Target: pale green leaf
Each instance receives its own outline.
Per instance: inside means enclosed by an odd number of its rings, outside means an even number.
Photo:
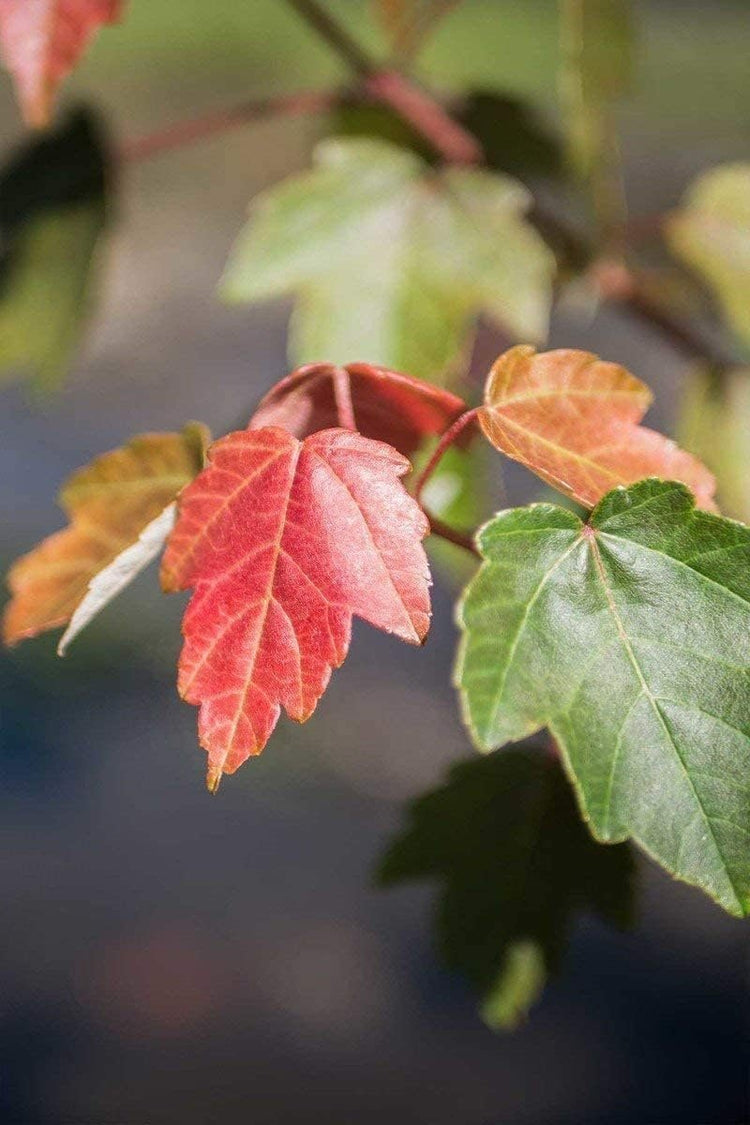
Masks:
[[[649,480],[607,494],[584,525],[574,513],[546,504],[502,512],[480,531],[478,542],[485,561],[467,590],[458,613],[463,633],[456,673],[467,725],[480,748],[490,749],[548,726],[561,747],[594,835],[606,842],[634,838],[672,874],[705,890],[732,914],[750,912],[750,528],[695,508],[692,496],[682,484]]]
[[[667,235],[672,251],[698,273],[712,289],[730,326],[746,344],[750,344],[750,162],[723,165],[706,172],[693,183],[681,207],[671,218],[667,226]]]
[[[517,338],[540,339],[546,335],[554,265],[552,255],[524,216],[532,200],[515,180],[485,171],[453,168],[437,174],[415,155],[382,141],[332,140],[319,146],[313,170],[290,180],[260,197],[233,253],[221,289],[230,301],[252,301],[291,293],[297,298],[291,329],[290,358],[296,364],[324,359],[336,363],[366,360],[437,381],[456,369],[466,357],[475,320],[482,312]]]

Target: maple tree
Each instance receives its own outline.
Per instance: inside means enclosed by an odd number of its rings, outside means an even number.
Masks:
[[[411,825],[382,860],[382,881],[437,877],[444,883],[439,926],[445,959],[475,982],[489,1024],[508,1027],[522,1017],[562,958],[568,920],[581,909],[623,926],[632,917],[632,840],[677,878],[700,888],[731,914],[750,914],[750,528],[732,517],[749,518],[746,435],[742,366],[657,300],[622,248],[625,219],[612,112],[633,71],[631,7],[609,0],[560,5],[562,141],[552,141],[522,106],[485,93],[444,100],[413,82],[408,65],[425,39],[459,6],[456,0],[381,0],[374,7],[392,56],[380,66],[317,0],[287,0],[348,64],[356,81],[347,89],[268,98],[121,148],[123,164],[265,114],[327,111],[340,127],[316,148],[310,169],[271,187],[254,202],[218,289],[233,304],[292,297],[288,353],[293,370],[268,389],[246,425],[209,443],[206,427],[191,422],[179,433],[141,434],[75,473],[59,496],[70,522],[12,565],[2,631],[7,645],[65,625],[60,652],[160,553],[163,591],[189,590],[178,673],[179,693],[196,707],[210,790],[265,747],[281,715],[307,722],[348,651],[354,617],[417,646],[427,637],[431,614],[428,554],[437,538],[464,550],[474,570],[458,600],[455,683],[468,736],[490,758],[457,767],[445,786],[414,805]],[[107,142],[94,115],[79,110],[16,154],[0,177],[0,369],[31,374],[37,390],[59,383],[71,362],[86,315],[114,189]],[[641,423],[653,399],[647,385],[619,363],[573,348],[544,350],[552,303],[572,275],[595,301],[609,301],[660,331],[679,353],[701,361],[681,419],[685,447]],[[704,173],[660,228],[675,257],[706,282],[736,336],[748,342],[750,165],[734,163]],[[119,0],[0,0],[0,46],[28,123],[47,125],[58,87],[98,30],[126,13]],[[518,463],[560,496],[480,518],[478,458],[486,454]],[[584,239],[546,211],[515,175],[526,168],[569,169],[591,203],[591,236]],[[507,345],[486,375],[481,404],[467,372],[473,334],[481,317]],[[514,151],[481,134],[501,118],[514,136]],[[552,747],[503,748],[547,729]]]

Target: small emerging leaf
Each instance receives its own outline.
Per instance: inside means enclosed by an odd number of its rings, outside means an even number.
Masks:
[[[515,337],[537,340],[546,336],[554,262],[542,239],[524,217],[532,201],[524,188],[512,179],[485,171],[454,168],[436,174],[413,154],[381,141],[337,140],[319,146],[315,169],[265,193],[257,202],[228,266],[221,290],[229,301],[248,301],[292,294],[297,298],[291,329],[290,354],[295,363],[317,362],[323,357],[342,365],[354,357],[438,382],[457,370],[466,353],[475,319],[483,312]]]
[[[547,976],[560,971],[573,916],[587,910],[620,927],[628,925],[632,916],[633,856],[627,844],[608,849],[593,841],[577,811],[574,796],[558,760],[534,748],[514,748],[482,760],[468,761],[452,768],[445,785],[412,803],[408,826],[390,846],[378,870],[381,883],[391,885],[408,880],[437,879],[441,884],[435,927],[438,947],[447,966],[462,973],[480,992],[483,1018],[492,1027],[508,1029],[518,1025],[538,998]]]
[[[700,176],[691,187],[680,210],[673,215],[667,225],[668,240],[673,252],[697,272],[713,289],[730,326],[745,343],[750,345],[750,163],[736,163],[717,167]]]
[[[589,508],[611,489],[652,475],[682,481],[693,490],[701,507],[714,508],[715,478],[698,460],[658,433],[638,424],[651,402],[650,390],[624,368],[583,351],[564,349],[538,354],[530,347],[516,346],[500,357],[493,367],[486,385],[484,406],[479,411],[479,421],[489,441],[503,454],[522,463],[553,487]]]
[[[232,773],[250,756],[261,752],[277,722],[282,704],[292,719],[302,722],[311,716],[334,668],[340,666],[348,652],[353,614],[412,643],[421,643],[430,625],[429,572],[421,541],[428,533],[428,521],[398,480],[410,467],[409,462],[389,446],[341,428],[321,431],[300,442],[283,429],[270,428],[233,432],[210,447],[208,466],[180,497],[179,518],[162,563],[164,590],[196,589],[183,620],[184,645],[179,664],[179,692],[189,703],[200,704],[199,737],[209,756],[208,786],[215,791],[223,772]]]
[[[467,589],[458,613],[463,635],[456,672],[466,722],[478,746],[486,751],[549,727],[567,760],[583,810],[597,838],[607,842],[633,837],[672,874],[705,890],[732,914],[747,914],[750,907],[750,528],[695,508],[693,497],[681,484],[650,480],[608,493],[585,524],[574,513],[546,503],[500,513],[482,529],[477,540],[485,562]]]
[[[40,127],[48,124],[53,104],[59,85],[77,63],[95,33],[102,25],[115,22],[120,16],[124,0],[0,0],[0,49],[6,66],[13,76],[25,120],[29,125]]]
[[[390,444],[406,457],[414,452],[426,437],[441,434],[466,408],[463,400],[444,389],[411,377],[367,364],[348,364],[344,369],[350,386],[352,403],[357,429],[363,436]],[[317,431],[339,425],[334,380],[335,368],[330,364],[311,364],[292,373],[273,387],[260,403],[247,428],[256,429],[271,426],[280,426],[301,439]]]
[[[205,428],[193,422],[182,433],[146,434],[133,438],[126,446],[103,455],[72,476],[61,492],[60,503],[70,519],[70,526],[50,537],[14,564],[7,579],[12,595],[3,617],[3,638],[7,645],[71,622],[60,648],[61,653],[79,631],[147,565],[160,549],[173,523],[172,506],[177,493],[200,471],[207,437]]]

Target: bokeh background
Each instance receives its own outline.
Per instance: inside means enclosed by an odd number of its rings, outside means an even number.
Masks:
[[[480,1023],[470,988],[440,968],[430,943],[432,888],[373,889],[372,866],[401,822],[404,802],[441,781],[448,763],[471,756],[448,684],[454,646],[450,584],[437,583],[433,632],[422,652],[358,626],[350,658],[305,729],[283,720],[266,753],[226,782],[215,800],[205,794],[193,709],[179,702],[174,685],[182,598],[161,598],[151,569],[91,626],[61,662],[48,636],[0,656],[0,1121],[15,1125],[189,1125],[210,1122],[276,1125],[397,1122],[406,1125],[737,1125],[748,1120],[748,930],[642,860],[637,928],[620,935],[584,918],[574,930],[566,966],[526,1025],[512,1035],[494,1035]],[[39,404],[18,383],[0,389],[0,561],[6,563],[62,523],[54,492],[67,473],[136,431],[175,428],[196,417],[219,433],[234,427],[285,369],[286,305],[224,308],[215,297],[215,285],[252,195],[308,163],[311,147],[328,126],[320,119],[261,122],[120,171],[117,214],[92,328],[65,390]],[[323,85],[347,77],[339,64],[278,0],[132,0],[125,24],[104,32],[65,93],[99,105],[117,142],[255,94]],[[750,134],[750,14],[746,0],[643,0],[636,86],[619,111],[631,212],[650,214],[673,206],[693,175],[719,161],[747,157]],[[555,124],[557,26],[553,0],[466,0],[423,51],[419,72],[443,90],[482,86],[527,98]],[[610,310],[592,317],[584,302],[569,302],[555,314],[550,344],[598,349],[634,370],[657,390],[651,423],[670,429],[686,364],[660,336]],[[0,79],[0,148],[7,154],[22,134],[8,79]],[[378,44],[365,4],[342,0],[332,5],[365,41]],[[510,503],[534,499],[538,486],[520,470],[505,477]],[[474,367],[481,374],[500,342],[482,329]]]

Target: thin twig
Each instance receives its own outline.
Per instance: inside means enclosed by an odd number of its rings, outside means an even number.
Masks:
[[[414,496],[417,502],[421,502],[421,495],[426,485],[438,466],[443,457],[448,450],[457,440],[465,428],[477,418],[478,408],[473,408],[461,414],[441,437],[436,447],[424,468],[417,478],[414,489]]]
[[[479,557],[479,552],[473,540],[470,536],[454,530],[442,521],[430,514],[427,510],[423,509],[429,521],[431,534],[435,535]]]
[[[124,162],[136,163],[175,149],[183,147],[253,121],[276,115],[281,116],[291,116],[320,113],[330,110],[341,100],[342,94],[338,91],[303,91],[298,93],[247,100],[234,106],[169,126],[163,129],[125,143],[120,150],[120,157]]]
[[[451,117],[439,100],[397,71],[385,68],[367,54],[346,30],[315,0],[287,0],[288,4],[327,42],[362,80],[364,88],[382,103],[387,105],[403,120],[416,129],[443,159],[450,163],[480,163],[483,157],[481,146],[475,137]]]

